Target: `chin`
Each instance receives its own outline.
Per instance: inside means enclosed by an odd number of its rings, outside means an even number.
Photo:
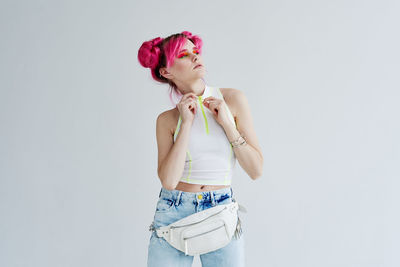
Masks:
[[[202,68],[198,70],[195,69],[193,70],[195,74],[195,75],[201,77],[199,76],[204,76],[205,72],[206,72],[204,68]]]
[[[204,75],[202,74],[200,75],[196,75],[195,78],[198,79],[203,79],[204,77]]]

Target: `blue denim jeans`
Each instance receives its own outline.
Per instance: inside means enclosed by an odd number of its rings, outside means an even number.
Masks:
[[[216,205],[227,204],[233,201],[233,191],[231,187],[211,191],[197,192],[188,192],[177,190],[169,190],[161,188],[155,212],[154,219],[150,227],[151,234],[148,249],[147,267],[181,267],[192,266],[194,256],[187,255],[183,252],[173,247],[162,237],[158,237],[154,229],[159,227],[168,225],[191,214],[210,208]],[[203,267],[223,267],[227,266],[232,267],[240,267],[244,266],[245,259],[244,250],[244,238],[243,233],[237,238],[233,237],[229,244],[217,250],[200,255],[200,259]]]

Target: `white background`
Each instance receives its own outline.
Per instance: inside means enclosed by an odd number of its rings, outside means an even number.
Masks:
[[[137,51],[143,42],[158,36],[163,37],[186,30],[200,36],[204,40],[203,52],[207,83],[212,86],[236,88],[243,91],[248,99],[264,158],[264,174],[253,182],[237,163],[232,185],[238,200],[249,210],[243,219],[246,237],[246,263],[252,267],[396,267],[400,265],[399,166],[400,159],[399,90],[399,15],[399,1],[297,1],[293,0],[273,1],[16,1],[5,0],[0,5],[0,266],[59,267],[103,267],[145,266],[150,233],[148,227],[152,221],[160,187],[157,171],[156,116],[170,107],[166,87],[152,80],[149,71],[138,64]],[[193,266],[201,266],[197,257]]]

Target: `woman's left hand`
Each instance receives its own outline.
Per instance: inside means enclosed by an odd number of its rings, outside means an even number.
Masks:
[[[229,124],[230,123],[226,108],[223,106],[226,105],[226,104],[224,100],[216,98],[212,96],[209,96],[203,100],[203,104],[211,111],[216,121],[223,127]]]

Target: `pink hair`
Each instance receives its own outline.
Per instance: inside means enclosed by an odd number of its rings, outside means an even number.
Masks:
[[[175,105],[174,101],[172,99],[172,91],[174,91],[180,96],[181,94],[174,83],[161,75],[159,72],[160,68],[165,67],[169,67],[173,65],[175,59],[179,52],[186,42],[186,39],[190,40],[198,49],[200,54],[202,53],[202,47],[203,43],[201,38],[196,35],[192,35],[192,33],[188,31],[183,31],[183,32],[171,35],[166,38],[157,37],[148,41],[144,42],[139,49],[138,54],[138,60],[141,65],[146,68],[150,68],[153,79],[161,83],[167,83],[170,85],[171,91],[169,96],[172,103]]]

